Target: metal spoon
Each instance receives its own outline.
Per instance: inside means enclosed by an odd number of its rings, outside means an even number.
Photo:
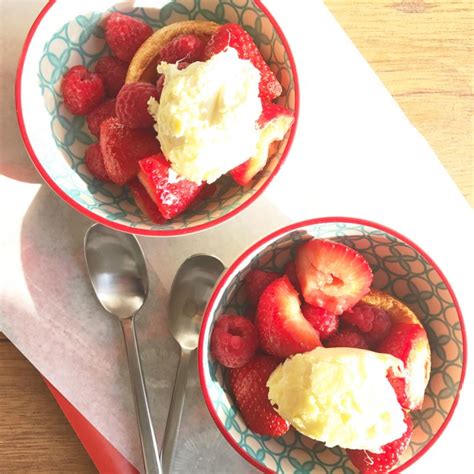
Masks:
[[[142,250],[136,238],[132,235],[115,231],[96,223],[86,233],[84,244],[85,258],[90,279],[98,300],[107,311],[119,318],[122,327],[128,359],[130,374],[139,429],[145,472],[151,474],[162,474],[157,443],[153,427],[141,365],[137,340],[135,330],[135,317],[145,302],[148,292],[148,278],[146,266]]]
[[[163,440],[162,455],[163,473],[169,474],[182,415],[189,364],[193,354],[198,344],[202,315],[215,284],[224,269],[224,265],[218,258],[207,255],[194,255],[186,260],[179,269],[174,279],[170,294],[168,323],[170,331],[181,348],[181,355],[178,367]]]

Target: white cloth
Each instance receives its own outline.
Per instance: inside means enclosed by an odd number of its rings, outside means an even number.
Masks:
[[[255,240],[288,223],[315,216],[349,216],[365,218],[392,227],[417,243],[436,261],[452,285],[464,313],[469,339],[474,337],[472,289],[473,254],[472,250],[473,220],[470,208],[422,136],[412,127],[392,97],[321,2],[305,2],[305,15],[284,0],[273,0],[266,3],[285,32],[297,62],[301,91],[301,108],[298,129],[292,149],[279,175],[255,204],[234,219],[214,229],[192,236],[166,239],[140,238],[148,258],[152,292],[140,319],[139,335],[157,431],[162,436],[177,360],[177,349],[166,330],[167,291],[177,268],[186,256],[198,252],[217,254],[227,265]],[[12,95],[15,66],[25,33],[43,2],[4,0],[1,5],[2,103],[1,171],[11,179],[0,175],[2,230],[0,237],[0,329],[76,408],[135,465],[139,465],[140,455],[122,339],[118,324],[100,308],[94,297],[83,267],[82,238],[90,222],[58,199],[45,185],[25,183],[37,180],[18,138]],[[253,472],[252,468],[236,454],[217,431],[202,401],[196,372],[191,376],[175,467],[176,471],[221,472],[220,466],[226,465],[226,472]],[[435,446],[409,469],[414,473],[463,472],[470,446],[465,429],[473,419],[473,375],[470,369],[454,418]],[[204,446],[214,447],[203,455]]]

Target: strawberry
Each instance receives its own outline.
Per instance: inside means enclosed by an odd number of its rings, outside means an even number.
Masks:
[[[165,219],[170,219],[185,211],[196,198],[205,184],[198,185],[188,180],[177,177],[173,179],[170,176],[170,166],[163,154],[159,153],[141,160],[139,163],[140,170],[138,176],[141,182]]]
[[[290,260],[286,265],[284,270],[291,283],[295,289],[299,292],[301,291],[299,282],[296,273],[296,268],[294,260]]]
[[[337,331],[339,323],[339,318],[335,314],[328,311],[322,308],[315,307],[306,303],[302,305],[301,309],[304,316],[316,330],[319,334],[321,339],[326,339],[332,335]]]
[[[160,146],[157,140],[153,129],[141,129],[133,130],[126,127],[119,122],[117,118],[110,118],[102,122],[100,129],[100,144],[106,170],[112,182],[121,185],[125,184],[136,176],[138,171],[138,161],[146,157],[154,154],[160,152]]]
[[[225,367],[232,368],[242,367],[248,363],[254,355],[258,347],[258,338],[255,326],[249,319],[243,316],[233,315],[221,315],[215,324],[211,337],[211,351],[215,359]]]
[[[261,99],[270,101],[281,95],[282,88],[275,75],[265,61],[250,35],[239,25],[230,23],[220,26],[210,39],[205,48],[205,58],[207,59],[229,47],[235,48],[240,58],[250,60],[255,67],[259,70],[261,77],[259,87]]]
[[[321,345],[319,334],[304,317],[301,311],[298,294],[285,275],[266,286],[261,296],[257,307],[256,320],[257,331],[262,349],[269,354],[279,357],[287,357],[294,354],[309,351]]]
[[[112,56],[101,56],[98,60],[95,66],[94,70],[103,80],[106,92],[109,97],[116,97],[116,96],[124,84],[128,68],[128,64]]]
[[[280,416],[273,408],[268,398],[268,389],[266,385],[268,378],[281,361],[268,355],[256,355],[251,361],[241,368],[234,368],[229,370],[229,384],[237,405],[249,429],[259,434],[263,435],[276,437],[281,436],[287,432],[289,428],[289,423]]]
[[[430,369],[430,352],[429,345],[426,333],[423,327],[417,324],[403,323],[396,323],[392,328],[387,338],[380,343],[376,349],[378,352],[387,353],[399,358],[404,363],[405,371],[405,377],[395,377],[393,373],[389,373],[388,377],[397,395],[398,400],[402,407],[408,410],[413,410],[420,409],[423,403],[425,389],[429,379]]]
[[[270,145],[276,141],[282,140],[294,121],[294,115],[292,111],[276,104],[269,102],[264,102],[262,112],[257,122],[257,127],[260,131],[259,142],[258,140],[256,155],[230,171],[232,177],[236,183],[242,186],[248,185],[254,176],[263,169],[269,156]]]
[[[198,36],[194,34],[182,34],[172,39],[171,41],[164,45],[160,52],[158,63],[162,61],[169,63],[174,64],[180,61],[185,61],[189,63],[202,60],[204,59],[204,51],[206,44],[206,42]]]
[[[92,175],[97,178],[103,181],[110,181],[104,165],[104,160],[101,152],[100,145],[96,143],[89,146],[85,153],[85,162],[87,167]]]
[[[165,220],[160,213],[157,206],[152,200],[143,186],[137,178],[128,184],[129,187],[136,204],[140,210],[156,224],[163,224]]]
[[[143,22],[130,16],[115,12],[106,19],[105,26],[105,39],[115,57],[127,63],[131,61],[135,53],[145,40],[154,32],[150,26]]]
[[[397,462],[401,456],[406,450],[410,442],[413,432],[413,424],[409,414],[406,414],[404,420],[407,426],[407,430],[400,438],[385,445],[381,449],[382,453],[374,453],[364,450],[357,450],[345,449],[350,460],[359,471],[363,474],[381,474],[388,473]]]
[[[305,301],[314,306],[320,307],[339,315],[353,306],[369,291],[373,278],[371,268],[365,259],[357,252],[351,248],[339,243],[328,240],[312,239],[298,248],[296,258],[296,271]]]
[[[115,99],[111,99],[102,103],[92,111],[88,114],[86,118],[89,130],[94,135],[99,138],[100,136],[100,126],[103,121],[111,117],[115,117]]]
[[[104,84],[101,77],[97,74],[90,71],[82,65],[78,65],[73,67],[67,71],[63,78],[61,85],[61,91],[63,98],[65,107],[74,115],[87,115],[101,103],[105,94]]]
[[[249,271],[244,280],[245,287],[248,300],[251,305],[255,307],[258,305],[259,299],[262,293],[267,286],[282,275],[272,272],[268,272],[257,269],[254,269]]]

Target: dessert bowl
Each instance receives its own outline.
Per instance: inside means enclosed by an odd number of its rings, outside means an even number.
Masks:
[[[245,315],[247,308],[243,280],[250,270],[256,268],[263,270],[283,273],[285,265],[292,259],[299,244],[314,237],[334,240],[353,248],[367,260],[374,274],[373,287],[382,290],[407,305],[417,316],[427,332],[431,349],[431,374],[421,410],[412,413],[414,429],[411,443],[395,469],[403,470],[413,463],[429,449],[445,429],[456,407],[465,372],[466,356],[466,341],[462,316],[452,289],[439,268],[419,247],[395,231],[371,222],[347,218],[321,218],[294,224],[277,231],[264,238],[243,253],[222,276],[211,297],[204,316],[199,343],[199,369],[201,385],[207,406],[217,426],[227,440],[245,459],[264,472],[292,473],[311,472],[336,472],[355,473],[359,472],[351,463],[342,448],[326,448],[324,444],[306,437],[292,429],[279,438],[259,435],[248,429],[233,399],[221,366],[210,353],[210,338],[215,321],[223,314],[235,313]]]
[[[150,2],[136,0],[96,2],[91,0],[80,2],[71,2],[64,0],[50,0],[36,20],[27,36],[19,64],[16,81],[16,106],[20,130],[30,157],[43,178],[63,200],[87,217],[118,230],[153,236],[170,236],[191,233],[209,228],[231,218],[256,200],[278,171],[288,153],[295,132],[298,110],[298,83],[292,53],[280,27],[259,0],[222,2],[215,0],[189,0]],[[250,33],[265,59],[282,85],[283,92],[276,102],[294,111],[295,121],[292,128],[250,186],[240,187],[227,174],[218,180],[213,193],[182,214],[162,224],[154,223],[140,211],[127,188],[96,180],[88,170],[83,159],[86,148],[93,142],[84,117],[72,115],[65,107],[60,91],[62,78],[66,70],[76,65],[93,67],[98,58],[109,51],[104,39],[103,20],[108,14],[117,11],[143,20],[155,30],[169,24],[186,20],[212,21],[220,24],[230,22],[240,24]]]

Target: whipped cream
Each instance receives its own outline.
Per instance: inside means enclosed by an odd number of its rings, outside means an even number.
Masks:
[[[155,129],[163,152],[173,170],[180,176],[197,183],[204,181],[210,183],[256,154],[259,137],[256,122],[262,111],[259,89],[260,73],[249,60],[240,59],[235,49],[230,47],[205,62],[196,62],[180,70],[176,65],[163,62],[158,66],[158,72],[165,76],[164,85],[159,104],[153,97],[148,104],[149,111],[155,120]]]
[[[277,367],[268,379],[269,399],[276,407],[277,412],[304,435],[323,442],[329,447],[339,446],[351,449],[362,449],[377,453],[382,446],[401,437],[407,428],[403,411],[399,404],[395,393],[386,376],[390,367],[397,376],[403,372],[403,362],[396,357],[367,350],[351,348],[327,348],[319,347],[311,351],[293,356]]]

